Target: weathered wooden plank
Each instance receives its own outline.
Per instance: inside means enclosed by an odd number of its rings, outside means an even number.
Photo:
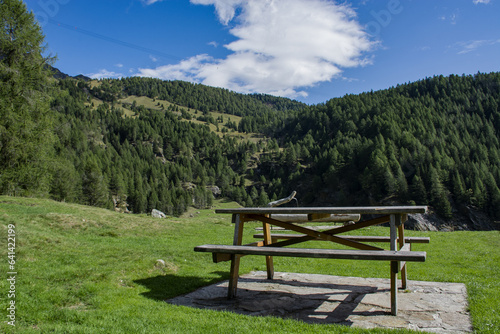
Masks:
[[[216,213],[227,214],[410,214],[423,213],[427,212],[427,206],[371,206],[367,207],[292,207],[284,208],[286,207],[260,208],[241,208],[219,209],[215,210]]]
[[[287,228],[297,232],[306,234],[313,239],[318,238],[347,246],[358,249],[369,250],[381,250],[381,248],[368,245],[354,241],[347,240],[343,238],[334,236],[324,232],[314,231],[304,227],[284,222],[282,222],[263,216],[249,214],[246,218],[252,219],[259,220],[263,222]],[[272,247],[281,247],[282,245],[271,244]]]
[[[407,287],[407,272],[406,261],[401,261],[399,267],[399,271],[401,272],[402,288],[402,289],[406,289]],[[405,251],[403,252],[411,251],[411,245],[410,243],[406,243],[406,237],[405,240],[405,244],[401,247],[399,251]]]
[[[397,296],[398,292],[397,283],[397,270],[395,270],[395,266],[397,265],[397,262],[391,262],[390,269],[391,267],[390,274],[390,286],[391,306],[391,314],[395,316],[397,315]]]
[[[366,227],[376,225],[383,223],[389,222],[389,216],[384,216],[365,221],[356,223],[355,224],[338,227],[333,228],[328,230],[322,231],[322,233],[330,235],[334,235]],[[307,236],[291,239],[279,242],[273,245],[275,247],[281,247],[288,246],[300,243],[307,241],[316,239],[316,237],[309,234]],[[353,248],[359,248],[358,246]],[[285,226],[290,226],[289,224]],[[296,229],[291,229],[296,231]],[[346,239],[342,239],[341,241]]]
[[[397,315],[397,295],[398,291],[397,282],[397,276],[400,269],[398,261],[390,261],[390,268],[391,296],[391,314],[395,316]],[[398,237],[397,232],[397,227],[401,225],[401,214],[390,214],[390,251],[397,251],[397,241]]]
[[[334,234],[338,234],[356,230],[367,227],[371,226],[378,225],[389,222],[390,218],[391,217],[387,215],[385,216],[384,216],[364,221],[349,225],[338,227],[334,228],[336,229],[331,229],[333,235]]]
[[[390,242],[390,237],[382,236],[362,236],[342,235],[343,238],[355,241],[368,242]],[[298,238],[303,237],[308,235],[300,234],[293,234],[275,233],[270,236],[275,239],[287,239]],[[430,243],[430,238],[428,237],[404,237],[405,243]],[[263,238],[264,235],[262,233],[258,233],[253,235],[254,238]]]
[[[309,222],[337,222],[356,221],[360,221],[360,214],[333,214],[326,213],[322,214],[274,214],[270,215],[270,218],[286,222],[302,223]]]
[[[404,252],[410,251],[410,247],[411,247],[409,243],[407,244],[406,244],[402,247],[401,247],[399,251],[406,251]]]
[[[267,278],[269,279],[273,279],[274,275],[274,267],[273,258],[270,256],[266,256],[266,260]],[[266,223],[263,223],[264,237],[264,238],[263,242],[266,246],[271,244],[272,242],[271,234],[270,229],[270,225]]]
[[[330,229],[333,227],[339,227],[340,225],[339,226],[331,225],[321,225],[319,226],[308,226],[309,229],[316,230],[321,230]],[[271,226],[271,231],[289,231],[289,230],[284,228],[275,226]],[[261,231],[263,230],[262,227],[256,227],[255,230],[257,231]],[[301,222],[300,222],[296,222],[294,223],[301,224]]]
[[[397,250],[397,241],[398,237],[397,232],[397,228],[401,223],[401,215],[397,214],[391,214],[390,217],[390,250],[394,250],[393,251]]]
[[[229,261],[231,260],[231,254],[223,253],[214,253],[216,252],[212,253],[212,259],[214,263],[217,263]]]
[[[399,250],[405,250],[410,251],[411,244],[406,244],[405,240],[404,231],[404,223],[405,223],[407,219],[407,215],[402,215],[401,219],[402,217],[401,225],[398,226],[398,237],[397,241],[399,246]],[[401,288],[403,289],[407,289],[407,267],[405,266],[405,262],[400,263],[401,281]]]
[[[213,253],[213,262],[216,263],[229,261],[232,259],[231,258],[230,254],[224,253]],[[264,246],[264,241],[260,241],[256,242],[245,244],[245,246],[256,246],[260,247]]]
[[[231,258],[230,275],[228,286],[228,299],[231,299],[236,296],[239,273],[240,259],[240,254],[231,254]],[[234,225],[235,223],[235,228],[233,240],[233,245],[241,245],[243,237],[244,217],[239,214],[232,214],[232,221]],[[247,247],[252,247],[251,245]]]
[[[383,250],[379,251],[363,250],[313,249],[307,248],[286,248],[266,247],[246,246],[224,245],[202,245],[194,248],[195,251],[200,252],[225,253],[239,255],[265,255],[291,257],[322,258],[339,259],[364,260],[389,261],[402,261],[425,262],[426,256],[426,252],[404,251],[389,251]]]
[[[402,271],[406,268],[406,261],[402,261],[398,263],[400,263],[400,265],[399,270]],[[402,289],[406,289],[406,287],[402,287]]]

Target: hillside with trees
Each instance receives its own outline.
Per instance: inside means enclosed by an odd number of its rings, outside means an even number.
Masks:
[[[1,20],[0,73],[0,193],[15,196],[50,197],[61,201],[74,202],[134,213],[149,213],[154,207],[171,215],[180,215],[191,206],[201,208],[210,207],[215,196],[231,199],[245,206],[262,206],[297,189],[300,205],[342,206],[392,204],[428,204],[441,219],[452,223],[459,217],[470,220],[470,211],[485,213],[491,223],[500,219],[500,107],[500,73],[428,78],[384,90],[335,98],[321,104],[310,106],[288,99],[259,94],[245,95],[222,89],[184,82],[137,77],[91,81],[83,77],[70,77],[48,66],[50,59],[42,57],[43,33],[21,1],[2,1]]]
[[[500,119],[500,73],[483,74],[479,73],[473,76],[439,76],[381,91],[347,96],[330,100],[324,104],[309,107],[289,120],[285,128],[275,134],[291,151],[295,151],[296,161],[308,168],[298,168],[304,175],[300,180],[310,179],[314,183],[327,185],[319,192],[312,192],[340,204],[365,204],[386,202],[390,199],[402,203],[431,204],[442,217],[451,218],[455,211],[466,206],[478,207],[496,219],[500,218],[500,192],[498,186],[500,179],[500,150],[499,141]],[[318,196],[312,196],[310,202],[318,202]]]
[[[494,73],[471,76],[435,77],[381,91],[335,98],[321,105],[296,107],[276,107],[287,104],[287,100],[270,103],[258,95],[245,96],[220,89],[186,83],[137,78],[105,80],[98,85],[68,78],[58,81],[59,93],[52,101],[52,107],[59,117],[57,155],[62,156],[75,180],[51,191],[52,197],[73,201],[79,199],[88,204],[112,207],[112,199],[125,199],[132,212],[148,212],[154,207],[171,214],[181,214],[189,206],[209,206],[213,197],[208,189],[219,188],[222,195],[247,206],[262,206],[270,200],[285,196],[293,190],[298,190],[301,205],[335,205],[430,204],[445,221],[474,207],[494,219],[499,219],[500,192],[498,186],[500,178],[498,129],[500,125],[500,116],[498,107],[500,74]],[[130,94],[171,102],[172,106],[163,110],[154,110],[137,104],[132,107],[137,117],[126,117],[118,100]],[[208,128],[215,111],[241,117],[238,124],[230,124],[230,132],[216,133]],[[232,107],[191,109],[200,105],[182,102],[188,96],[205,101],[206,105],[213,107],[224,94],[232,94]],[[183,87],[178,94],[150,96],[147,88],[150,83],[164,87]],[[267,137],[260,135],[258,141],[246,139],[243,134],[255,129],[243,126],[250,118]],[[195,118],[206,120],[205,124],[194,124],[183,110],[189,110]],[[130,80],[141,84],[142,89],[130,89]],[[104,101],[97,107],[88,105],[91,99]],[[201,90],[205,91],[203,98],[195,94]]]
[[[133,107],[138,117],[126,117],[121,108],[105,102],[94,109],[87,104],[92,94],[112,94],[111,91],[94,90],[84,82],[71,79],[59,80],[59,94],[52,100],[52,108],[57,112],[59,125],[56,129],[58,141],[56,147],[57,154],[65,161],[64,168],[55,174],[68,176],[54,178],[59,185],[51,189],[51,195],[57,199],[69,201],[82,201],[87,204],[108,207],[113,207],[112,199],[126,202],[133,213],[149,212],[154,208],[176,215],[183,213],[188,206],[203,207],[210,206],[214,194],[208,190],[218,186],[222,196],[234,197],[253,204],[246,194],[244,188],[245,180],[243,176],[247,169],[248,154],[264,149],[265,144],[238,140],[231,136],[220,137],[205,125],[188,122],[170,110],[160,111],[138,106]],[[258,202],[260,206],[266,203]]]

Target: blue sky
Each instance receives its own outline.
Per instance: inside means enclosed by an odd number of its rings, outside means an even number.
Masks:
[[[83,74],[95,78],[137,76],[155,77],[167,80],[186,80],[246,93],[265,93],[293,98],[311,104],[324,102],[331,98],[386,88],[436,75],[465,74],[500,71],[500,0],[369,0],[347,1],[305,0],[24,0],[29,10],[34,12],[46,36],[47,52],[57,56],[56,68],[71,75]]]

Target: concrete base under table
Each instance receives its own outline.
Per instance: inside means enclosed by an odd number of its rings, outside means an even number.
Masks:
[[[227,299],[228,280],[208,286],[186,295],[167,300],[171,304],[207,309],[232,311],[236,313],[259,316],[273,316],[300,320],[309,323],[337,324],[365,328],[403,328],[440,333],[467,333],[472,331],[469,313],[467,311],[467,296],[465,284],[416,281],[409,281],[409,287],[406,291],[398,290],[398,316],[390,316],[390,279],[346,277],[310,274],[282,273],[275,273],[274,280],[267,280],[267,273],[259,271],[240,276],[238,283],[237,297],[231,300]]]

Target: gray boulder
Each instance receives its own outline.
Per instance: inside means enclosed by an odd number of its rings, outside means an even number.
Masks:
[[[151,216],[154,218],[166,218],[166,214],[158,210],[154,209],[153,209],[151,213]]]

